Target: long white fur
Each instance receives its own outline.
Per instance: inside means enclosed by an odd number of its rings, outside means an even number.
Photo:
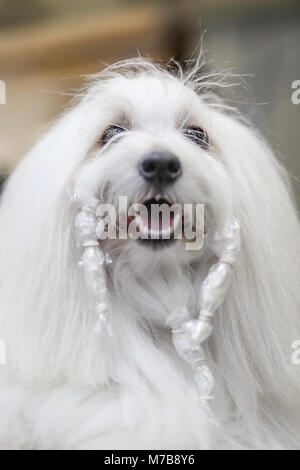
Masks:
[[[93,77],[80,100],[71,107],[23,160],[10,178],[0,204],[0,337],[7,345],[7,366],[0,366],[0,448],[60,449],[199,448],[300,448],[300,369],[291,362],[291,343],[300,336],[300,307],[299,225],[286,174],[268,146],[255,130],[218,106],[207,90],[208,77],[199,81],[199,62],[190,73],[173,75],[149,61],[138,59],[122,62]],[[215,316],[213,336],[209,343],[209,360],[216,382],[210,414],[200,403],[191,372],[174,351],[166,319],[173,310],[186,304],[191,312],[195,311],[199,286],[213,260],[209,252],[187,252],[182,241],[163,250],[153,251],[133,241],[102,243],[113,259],[107,274],[115,336],[112,340],[98,337],[94,332],[95,318],[85,310],[82,274],[77,264],[80,256],[75,240],[71,193],[76,187],[87,201],[94,196],[117,205],[119,195],[127,195],[130,202],[142,201],[147,189],[137,170],[138,161],[146,153],[156,148],[172,151],[182,160],[183,177],[165,192],[173,200],[183,203],[205,203],[208,224],[219,226],[234,212],[242,228],[242,253],[226,300]],[[189,123],[204,126],[210,136],[212,148],[208,153],[183,137],[180,129]],[[110,123],[127,125],[130,129],[121,140],[102,149],[98,139]]]

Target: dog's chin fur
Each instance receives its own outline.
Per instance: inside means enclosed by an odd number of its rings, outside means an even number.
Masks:
[[[150,62],[140,59],[121,63],[95,76],[78,101],[58,121],[22,162],[9,179],[1,201],[0,212],[0,337],[6,344],[7,366],[0,366],[0,444],[1,448],[34,449],[132,449],[295,448],[300,447],[300,369],[291,362],[291,343],[300,337],[299,242],[299,225],[285,173],[268,146],[251,127],[229,113],[209,94],[198,75],[198,64],[186,75],[174,76]],[[126,195],[130,202],[141,202],[149,189],[137,170],[139,159],[146,153],[158,149],[174,152],[181,161],[183,172],[178,181],[165,189],[166,196],[180,203],[204,203],[208,218],[206,222],[211,230],[221,227],[229,215],[234,214],[242,228],[242,250],[227,297],[214,319],[214,333],[207,346],[207,353],[216,383],[209,412],[199,399],[190,368],[177,356],[165,320],[175,309],[184,306],[195,316],[199,286],[214,260],[206,246],[200,252],[186,251],[181,239],[158,250],[132,240],[103,242],[103,250],[111,254],[113,263],[107,267],[108,298],[115,334],[113,338],[103,338],[94,332],[95,317],[86,311],[84,285],[78,263],[80,252],[75,243],[74,214],[70,195],[75,188],[87,204],[92,197],[117,205],[119,195]],[[196,123],[207,130],[212,146],[207,151],[187,139],[180,129]],[[103,147],[100,142],[101,134],[111,123],[126,126],[129,132]]]

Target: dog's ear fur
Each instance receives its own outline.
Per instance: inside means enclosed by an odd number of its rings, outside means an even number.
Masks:
[[[296,430],[300,420],[299,415],[287,412],[295,407],[300,386],[300,377],[299,370],[292,362],[292,344],[300,333],[300,318],[299,314],[300,298],[299,282],[300,276],[299,260],[300,256],[299,223],[294,205],[292,201],[287,175],[285,171],[275,158],[269,147],[251,128],[220,114],[215,121],[222,143],[222,153],[232,180],[233,199],[235,204],[234,210],[242,229],[242,247],[240,260],[235,270],[232,284],[226,300],[215,320],[216,324],[212,340],[216,366],[223,376],[220,387],[220,396],[226,389],[233,400],[236,416],[243,415],[248,426],[255,428],[258,417],[264,415],[265,420],[280,428],[282,420],[286,420],[285,425],[294,431],[290,434],[286,431],[286,437],[297,436]]]
[[[51,376],[51,362],[54,370],[65,361],[57,351],[69,351],[70,364],[79,360],[75,351],[79,352],[74,344],[82,337],[75,332],[84,330],[82,311],[80,284],[74,264],[78,258],[73,235],[73,222],[71,214],[71,196],[69,191],[74,173],[87,154],[93,138],[88,139],[89,131],[86,126],[86,110],[81,102],[65,114],[29,153],[9,178],[1,201],[0,220],[0,302],[1,306],[0,323],[1,338],[6,341],[9,364],[18,369],[25,378],[31,380],[33,375],[48,380]],[[45,367],[45,357],[49,360],[49,368]],[[56,348],[57,344],[64,344],[64,348]]]

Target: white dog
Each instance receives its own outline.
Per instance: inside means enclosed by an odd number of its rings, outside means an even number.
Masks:
[[[14,171],[5,188],[0,207],[0,339],[6,344],[6,366],[0,366],[0,448],[27,449],[148,449],[300,448],[300,367],[292,360],[294,343],[300,336],[300,311],[299,221],[290,196],[286,174],[267,145],[254,130],[231,113],[207,89],[209,79],[198,74],[198,64],[188,73],[174,75],[146,60],[138,59],[119,63],[96,75],[72,108],[68,110]],[[217,234],[233,216],[241,228],[241,249],[234,262],[225,264],[234,274],[213,318],[213,334],[203,345],[208,382],[215,382],[208,401],[200,397],[191,366],[174,348],[169,320],[176,311],[185,312],[186,320],[195,319],[199,308],[199,291],[209,285],[207,274],[212,266],[218,266],[218,257],[206,241],[202,250],[187,250],[184,240],[108,240],[84,243],[96,200],[118,206],[119,196],[127,196],[129,203],[154,203],[205,204],[205,236]],[[113,335],[95,332],[96,315],[91,305],[93,294],[100,297],[99,319],[113,328]],[[95,270],[97,287],[78,263],[84,253],[93,262],[99,257]],[[103,266],[101,255],[110,255],[112,263]],[[221,300],[215,291],[210,302]]]

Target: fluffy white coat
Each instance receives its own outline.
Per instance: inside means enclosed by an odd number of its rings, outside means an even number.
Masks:
[[[300,304],[299,225],[286,174],[268,146],[253,128],[227,111],[206,88],[210,78],[198,76],[197,66],[188,74],[172,74],[148,61],[139,59],[120,63],[94,77],[76,102],[29,153],[10,177],[0,204],[0,338],[6,342],[7,366],[0,366],[0,447],[18,449],[141,449],[300,448],[300,367],[292,363],[292,342],[300,337]],[[141,201],[148,190],[136,167],[142,155],[157,148],[172,151],[181,161],[183,174],[176,184],[166,188],[166,195],[181,203],[205,203],[209,224],[220,226],[232,212],[239,221],[242,229],[242,251],[226,300],[215,316],[213,335],[208,344],[209,360],[216,382],[209,412],[200,402],[190,368],[176,355],[165,320],[176,307],[187,306],[192,315],[196,311],[197,291],[211,263],[211,256],[205,248],[199,253],[187,252],[180,241],[162,250],[153,250],[132,240],[103,242],[103,249],[111,254],[113,262],[107,269],[109,297],[115,332],[113,340],[99,337],[94,331],[95,318],[86,311],[82,273],[78,266],[80,251],[76,246],[70,193],[78,187],[87,199],[96,196],[107,202],[117,204],[119,195],[126,195],[131,202]],[[184,136],[182,130],[190,122],[204,127],[210,136],[211,150],[205,151]],[[126,125],[128,130],[121,140],[103,148],[99,143],[102,133],[111,123]]]

